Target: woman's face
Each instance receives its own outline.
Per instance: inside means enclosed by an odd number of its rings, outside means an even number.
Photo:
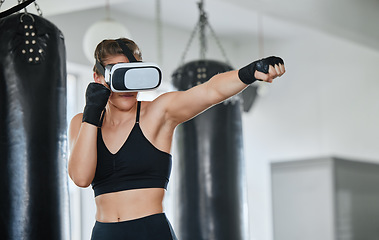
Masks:
[[[120,109],[129,109],[131,106],[131,104],[135,104],[138,92],[111,92],[110,98],[109,99],[109,103]],[[126,56],[122,55],[116,55],[110,57],[103,62],[105,66],[110,64],[125,63],[129,62],[129,61]],[[99,76],[95,73],[95,81],[104,85],[109,88],[108,84],[106,84],[104,77],[105,76]]]

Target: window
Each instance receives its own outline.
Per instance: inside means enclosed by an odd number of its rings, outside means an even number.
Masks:
[[[81,240],[81,234],[80,230],[81,226],[80,207],[80,190],[69,178],[68,182],[70,207],[70,218],[71,240]],[[77,112],[77,76],[73,74],[68,74],[67,77],[67,126],[69,127],[70,122],[72,118]]]

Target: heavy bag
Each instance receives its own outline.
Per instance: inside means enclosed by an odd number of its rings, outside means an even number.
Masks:
[[[234,97],[211,108],[192,119],[182,124],[177,128],[176,135],[178,153],[177,162],[177,177],[178,183],[177,204],[176,208],[177,212],[176,222],[178,229],[178,237],[182,240],[237,240],[248,239],[246,210],[245,183],[243,164],[243,143],[241,113],[241,106],[239,97]],[[186,90],[198,84],[205,82],[215,74],[233,69],[225,63],[209,60],[199,60],[184,64],[173,73],[173,85],[179,90]]]
[[[31,14],[20,13],[9,16],[0,20],[0,165],[0,239],[14,240],[45,239],[69,239],[69,227],[68,186],[66,162],[67,156],[66,117],[66,67],[64,38],[60,30],[44,18]]]

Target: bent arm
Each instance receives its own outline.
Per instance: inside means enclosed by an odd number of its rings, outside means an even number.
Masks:
[[[77,186],[82,187],[88,187],[91,183],[94,177],[96,169],[97,161],[97,127],[82,121],[82,114],[77,114],[72,120],[70,124],[69,134],[70,154],[68,165],[68,172],[70,177]]]

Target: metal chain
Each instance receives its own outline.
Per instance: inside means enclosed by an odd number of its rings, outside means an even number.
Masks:
[[[23,0],[18,0],[18,4],[20,4],[25,1]],[[26,8],[24,8],[25,13],[28,13]]]
[[[160,0],[156,0],[156,25],[157,43],[157,48],[158,60],[158,64],[161,65],[163,64],[163,56],[162,51],[163,53],[162,34],[162,28],[161,9],[161,2]]]
[[[231,65],[229,60],[219,38],[217,36],[215,32],[209,23],[205,12],[203,9],[203,1],[202,1],[197,4],[199,5],[198,6],[200,11],[200,16],[199,20],[191,34],[188,42],[185,49],[180,62],[180,66],[184,63],[185,59],[195,35],[196,35],[197,31],[201,32],[200,33],[199,39],[200,43],[200,53],[201,59],[205,59],[205,55],[207,51],[205,32],[207,26],[210,30],[212,35],[216,42],[216,43],[221,51],[222,56],[224,57],[226,62],[230,65]]]
[[[203,1],[202,1],[198,3],[198,5],[200,12],[200,16],[199,20],[200,28],[199,40],[200,44],[200,57],[203,61],[205,58],[205,57],[207,49],[205,33],[205,29],[208,23],[207,16],[204,10],[203,5]]]
[[[2,6],[5,1],[6,0],[0,0],[0,10]]]
[[[34,4],[38,14],[40,15],[38,16],[42,16],[43,15],[42,11],[39,6],[36,2],[35,0]],[[0,0],[0,10],[2,6],[5,1],[6,0]],[[18,0],[18,4],[20,4],[24,2],[26,0]],[[25,13],[28,13],[26,8],[24,8]]]
[[[183,54],[180,62],[180,67],[183,64],[186,56],[189,51],[189,49],[194,37],[195,36],[197,31],[200,26],[200,22],[198,22],[195,27],[190,36],[190,37],[189,41],[188,41]]]
[[[105,4],[106,14],[106,18],[107,20],[111,20],[110,13],[110,1],[108,0],[106,0],[106,6]]]
[[[225,58],[226,64],[227,62],[230,66],[231,64],[226,54],[226,52],[221,44],[221,42],[217,36],[215,32],[209,23],[208,26],[211,31],[211,33],[214,38],[216,42],[216,43],[220,49],[223,57]]]
[[[39,6],[36,2],[35,0],[34,4],[37,11],[38,15],[42,17],[43,14],[42,11]]]

